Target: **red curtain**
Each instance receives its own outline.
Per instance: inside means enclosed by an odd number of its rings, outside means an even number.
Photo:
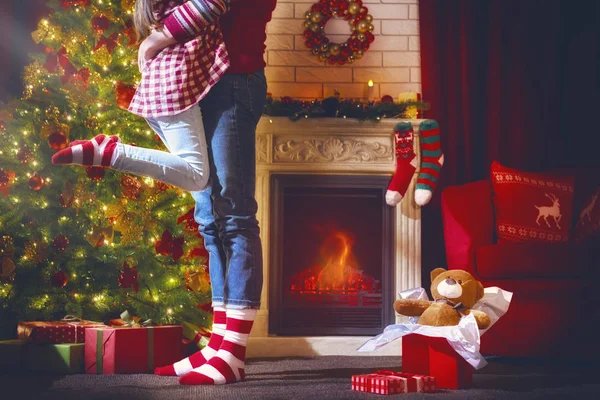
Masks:
[[[552,0],[419,0],[423,99],[432,105],[424,115],[439,122],[445,161],[438,189],[431,204],[423,208],[423,260],[425,285],[429,269],[445,265],[439,200],[442,187],[488,178],[491,161],[497,160],[511,167],[534,170],[597,164],[600,159],[598,151],[592,144],[598,142],[599,129],[595,116],[600,112],[598,100],[598,36],[600,32],[599,2],[580,2]]]

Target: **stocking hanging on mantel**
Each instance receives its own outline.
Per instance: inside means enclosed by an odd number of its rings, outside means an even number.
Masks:
[[[374,28],[372,15],[368,14],[368,9],[364,7],[361,0],[321,0],[311,6],[310,10],[305,13],[305,20],[303,25],[305,29],[303,34],[306,39],[305,44],[318,59],[325,64],[336,65],[352,64],[356,60],[361,58],[375,38],[373,34]],[[344,43],[331,43],[324,31],[325,26],[329,20],[336,17],[342,18],[348,21],[352,34]]]
[[[421,148],[422,152],[421,166],[415,190],[415,202],[420,206],[424,206],[430,201],[438,180],[444,157],[440,149],[439,132],[439,126],[435,120],[425,120],[420,125]],[[396,171],[388,187],[386,194],[386,203],[391,206],[396,206],[404,198],[416,169],[417,159],[413,149],[414,139],[413,126],[407,122],[399,122],[394,129],[396,145]]]

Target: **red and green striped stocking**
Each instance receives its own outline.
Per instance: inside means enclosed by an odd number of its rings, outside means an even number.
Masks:
[[[419,206],[423,206],[430,201],[438,181],[441,168],[444,161],[444,156],[440,148],[439,131],[439,126],[437,122],[433,120],[425,120],[420,125],[421,159],[421,168],[418,179],[415,192],[415,201]]]

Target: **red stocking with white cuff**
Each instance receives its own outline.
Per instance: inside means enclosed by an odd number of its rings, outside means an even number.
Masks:
[[[407,122],[400,122],[395,126],[394,131],[396,143],[396,171],[388,187],[386,194],[386,203],[391,206],[396,206],[403,198],[413,177],[416,170],[417,159],[413,149],[414,134],[412,125]]]

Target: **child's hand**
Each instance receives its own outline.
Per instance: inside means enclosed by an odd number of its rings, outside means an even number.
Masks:
[[[165,48],[176,43],[176,41],[167,29],[162,29],[153,29],[148,37],[141,42],[138,52],[138,67],[141,72],[148,61],[149,61],[155,57]]]

